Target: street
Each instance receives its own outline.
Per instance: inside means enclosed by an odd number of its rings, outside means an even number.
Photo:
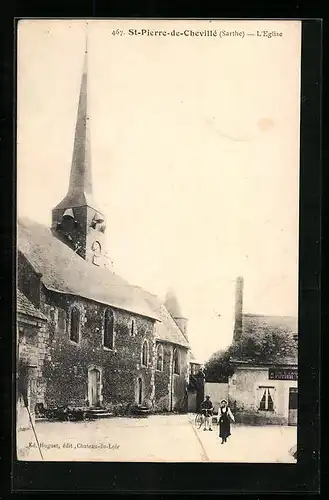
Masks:
[[[35,427],[43,459],[47,461],[114,461],[145,462],[199,462],[296,463],[289,451],[297,442],[297,428],[282,426],[254,426],[232,425],[231,435],[226,444],[221,444],[217,425],[213,425],[213,432],[196,429],[194,425],[194,415],[154,415],[147,418],[113,418],[82,422],[36,422]],[[30,429],[18,432],[17,440],[18,460],[39,461],[41,457],[33,431]]]

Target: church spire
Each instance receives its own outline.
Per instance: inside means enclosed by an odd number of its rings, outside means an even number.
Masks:
[[[94,208],[93,197],[90,144],[90,127],[88,109],[88,32],[86,32],[86,39],[83,70],[80,87],[80,91],[75,131],[75,135],[71,168],[68,192],[62,201],[56,207],[56,209],[89,205]]]
[[[52,229],[56,235],[80,256],[98,266],[108,266],[108,257],[106,251],[105,231],[106,225],[104,216],[98,208],[93,199],[90,145],[90,128],[88,111],[88,34],[86,40],[84,59],[77,115],[69,185],[66,197],[52,210]]]

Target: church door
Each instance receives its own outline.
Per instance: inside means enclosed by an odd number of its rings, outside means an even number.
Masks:
[[[88,399],[89,399],[90,406],[96,407],[100,405],[100,394],[101,389],[100,382],[100,372],[101,371],[96,368],[94,368],[88,371],[88,389],[89,395]]]

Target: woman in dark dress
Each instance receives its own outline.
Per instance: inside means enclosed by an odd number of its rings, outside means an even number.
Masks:
[[[220,404],[219,413],[219,436],[222,439],[221,444],[226,443],[227,439],[231,434],[230,429],[230,427],[231,419],[234,423],[234,418],[226,400],[222,400]]]

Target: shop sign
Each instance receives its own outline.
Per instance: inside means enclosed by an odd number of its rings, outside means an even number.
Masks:
[[[297,370],[286,369],[272,368],[273,369],[269,369],[269,379],[272,380],[292,380],[297,381],[298,379],[298,374]]]

